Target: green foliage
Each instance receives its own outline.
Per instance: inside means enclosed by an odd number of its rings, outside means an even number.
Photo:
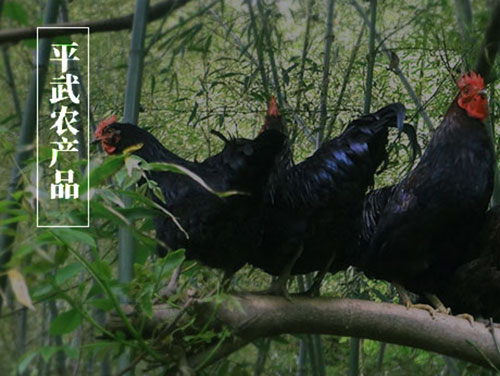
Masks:
[[[115,358],[128,346],[150,363],[139,362],[139,371],[154,365],[176,361],[179,343],[188,351],[197,346],[220,345],[229,334],[224,328],[217,332],[189,321],[177,332],[144,336],[145,322],[153,315],[152,302],[185,256],[184,250],[176,250],[161,260],[154,257],[153,217],[163,215],[176,220],[154,200],[166,200],[157,183],[147,177],[147,171],[167,171],[185,174],[213,192],[197,175],[177,165],[145,162],[131,155],[103,157],[93,148],[89,187],[92,224],[89,229],[35,229],[34,160],[22,172],[24,187],[14,194],[15,202],[0,201],[0,213],[12,216],[1,224],[17,223],[19,227],[8,268],[19,268],[26,280],[37,312],[29,315],[28,337],[38,339],[30,341],[23,356],[16,356],[14,343],[16,315],[1,317],[0,374],[11,374],[16,370],[40,375],[37,359],[54,374],[56,353],[65,353],[73,370],[108,354]],[[220,142],[209,135],[213,128],[235,136],[254,137],[260,129],[269,97],[279,85],[286,105],[280,106],[292,135],[296,160],[304,159],[315,147],[308,139],[317,132],[323,65],[323,44],[326,10],[324,2],[303,0],[264,2],[264,15],[253,2],[255,14],[252,23],[247,4],[237,1],[191,2],[167,19],[149,23],[139,125],[155,134],[167,148],[188,159],[202,160],[222,148]],[[399,2],[391,0],[378,3],[377,28],[422,102],[435,126],[455,94],[454,75],[475,52],[489,15],[487,0],[473,1],[473,25],[466,43],[457,27],[454,1],[439,0]],[[332,120],[331,135],[337,135],[348,121],[362,112],[368,43],[365,32],[357,52],[355,46],[363,24],[350,2],[335,2],[334,34],[327,104],[328,123]],[[91,110],[96,119],[122,113],[129,42],[129,31],[93,34],[91,38],[90,82]],[[397,100],[407,105],[409,122],[417,126],[419,140],[424,146],[430,138],[421,116],[378,46],[374,69],[372,109]],[[388,284],[367,279],[362,275],[351,270],[328,277],[322,291],[327,295],[396,302],[397,298]],[[384,374],[411,375],[441,374],[445,366],[440,356],[409,348],[388,345],[383,365]],[[178,309],[185,296],[195,290],[198,298],[220,300],[220,274],[193,262],[183,264],[179,293],[162,301]],[[0,96],[0,155],[6,163],[0,164],[0,197],[4,199],[12,158],[18,139],[18,120],[9,94]],[[272,342],[264,374],[296,375],[297,369],[298,338],[283,335]],[[69,2],[71,21],[95,20],[132,13],[135,2],[114,0],[102,4],[88,1]],[[136,277],[130,284],[121,284],[116,277],[117,230],[124,225],[138,243],[135,268]],[[249,346],[201,372],[219,375],[252,375],[257,352],[255,346]],[[5,1],[1,27],[38,26],[40,9],[29,0]],[[342,375],[347,373],[348,339],[328,336],[323,337],[327,375]],[[9,48],[19,98],[27,95],[32,40]],[[376,177],[377,187],[398,181],[407,169],[409,142],[396,140],[389,164],[384,173]],[[237,289],[263,290],[270,278],[260,271],[246,267],[236,275]],[[362,366],[365,374],[375,374],[378,342],[362,341]],[[125,323],[126,333],[109,333],[98,318],[102,311],[112,313]],[[133,300],[142,316],[133,324],[118,303],[118,296],[126,296]],[[76,201],[72,210],[55,212],[56,216],[78,218],[86,209],[87,201]],[[478,368],[461,361],[458,366],[463,374],[481,374]],[[498,124],[499,95],[491,99],[491,118]],[[59,312],[52,322],[47,321],[48,302],[56,302]],[[42,94],[41,108],[48,113],[48,84]],[[13,89],[0,79],[1,93],[10,94]],[[41,148],[41,161],[50,159],[50,148]],[[40,118],[42,137],[51,119]],[[304,47],[307,16],[310,22],[309,41]],[[214,192],[222,197],[245,192]],[[88,186],[85,178],[81,180],[82,196]],[[62,345],[56,345],[54,335],[62,335]],[[270,51],[277,67],[273,73]],[[348,66],[352,71],[343,86]],[[122,197],[132,200],[126,206]]]
[[[79,311],[75,309],[71,309],[71,310],[61,313],[52,321],[49,332],[53,335],[67,334],[73,332],[76,328],[80,326],[82,321],[82,316]]]
[[[3,15],[8,18],[17,22],[22,25],[28,25],[28,16],[24,8],[20,3],[12,1],[6,1],[3,5]]]

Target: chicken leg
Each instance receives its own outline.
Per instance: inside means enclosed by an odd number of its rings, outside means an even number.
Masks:
[[[272,282],[270,287],[265,291],[266,294],[273,295],[278,295],[283,296],[290,301],[290,296],[287,289],[287,283],[291,276],[293,267],[299,258],[302,254],[303,250],[303,245],[300,245],[293,256],[290,260],[285,266],[281,272],[278,278]]]
[[[430,305],[417,303],[419,304],[413,304],[407,293],[406,289],[401,285],[396,283],[393,283],[393,285],[396,289],[401,300],[404,304],[407,309],[414,308],[424,310],[428,312],[433,319],[434,319],[435,309]]]
[[[322,282],[327,272],[329,271],[335,260],[336,256],[335,252],[332,252],[332,254],[328,260],[324,268],[317,273],[314,279],[314,281],[311,287],[306,291],[305,295],[312,297],[321,295],[320,294],[320,290]]]
[[[451,313],[451,309],[446,307],[436,295],[426,293],[425,296],[426,298],[438,312],[449,315]]]

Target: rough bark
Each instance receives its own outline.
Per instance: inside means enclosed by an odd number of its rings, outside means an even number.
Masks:
[[[244,295],[230,295],[216,308],[214,302],[193,302],[191,314],[205,325],[208,320],[212,320],[209,325],[216,330],[224,326],[231,330],[232,335],[212,354],[212,348],[199,353],[187,354],[187,359],[192,369],[199,369],[202,362],[204,367],[243,347],[254,339],[283,334],[324,334],[365,338],[422,349],[468,361],[489,368],[500,367],[500,352],[496,347],[493,335],[500,341],[500,329],[490,328],[479,322],[470,323],[466,319],[436,313],[433,319],[428,312],[420,309],[408,309],[400,305],[351,299],[294,297],[289,301],[281,297],[248,294]],[[153,317],[147,326],[154,327],[159,325],[165,327],[177,315],[176,311],[166,305],[155,306]],[[207,354],[212,355],[207,362]]]

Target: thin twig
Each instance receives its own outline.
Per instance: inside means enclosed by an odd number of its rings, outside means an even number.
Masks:
[[[359,49],[361,45],[362,38],[366,26],[363,24],[357,40],[355,45],[352,51],[347,68],[345,72],[340,92],[335,105],[332,110],[332,115],[328,122],[326,139],[328,139],[333,131],[333,127],[335,123],[340,112],[340,108],[350,77]]]
[[[421,113],[424,122],[431,133],[435,132],[434,131],[434,127],[428,115],[424,110],[420,100],[411,86],[404,73],[400,69],[398,65],[392,68],[393,72],[398,75],[403,85],[406,89],[411,98],[414,102],[418,111]],[[351,0],[351,2],[358,12],[362,18],[366,25],[370,26],[370,22],[366,14],[360,4],[355,0]],[[376,39],[380,44],[382,49],[389,60],[393,59],[392,52],[386,47],[384,42],[378,33],[376,33]]]
[[[492,318],[490,316],[489,320],[489,324],[490,328],[489,329],[492,336],[493,340],[497,353],[500,359],[500,348],[497,341],[495,334],[494,325]]]
[[[117,375],[118,376],[122,376],[133,370],[139,362],[140,361],[141,361],[146,353],[144,352],[140,352],[130,363],[129,365],[120,371],[119,372]]]
[[[247,49],[243,44],[238,36],[233,33],[222,20],[213,10],[209,10],[209,12],[221,26],[223,26],[230,35],[233,41],[243,54],[256,65],[259,64],[255,57],[250,54]],[[282,107],[292,115],[294,119],[299,125],[310,142],[314,144],[315,140],[311,132],[307,127],[304,121],[297,112],[290,105],[285,99]]]

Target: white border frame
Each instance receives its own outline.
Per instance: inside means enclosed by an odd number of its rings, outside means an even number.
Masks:
[[[37,90],[36,111],[36,228],[90,228],[90,27],[79,26],[69,27],[51,27],[41,26],[36,28],[36,86]],[[87,112],[87,225],[39,225],[39,136],[38,138],[39,132],[39,29],[87,29]]]

